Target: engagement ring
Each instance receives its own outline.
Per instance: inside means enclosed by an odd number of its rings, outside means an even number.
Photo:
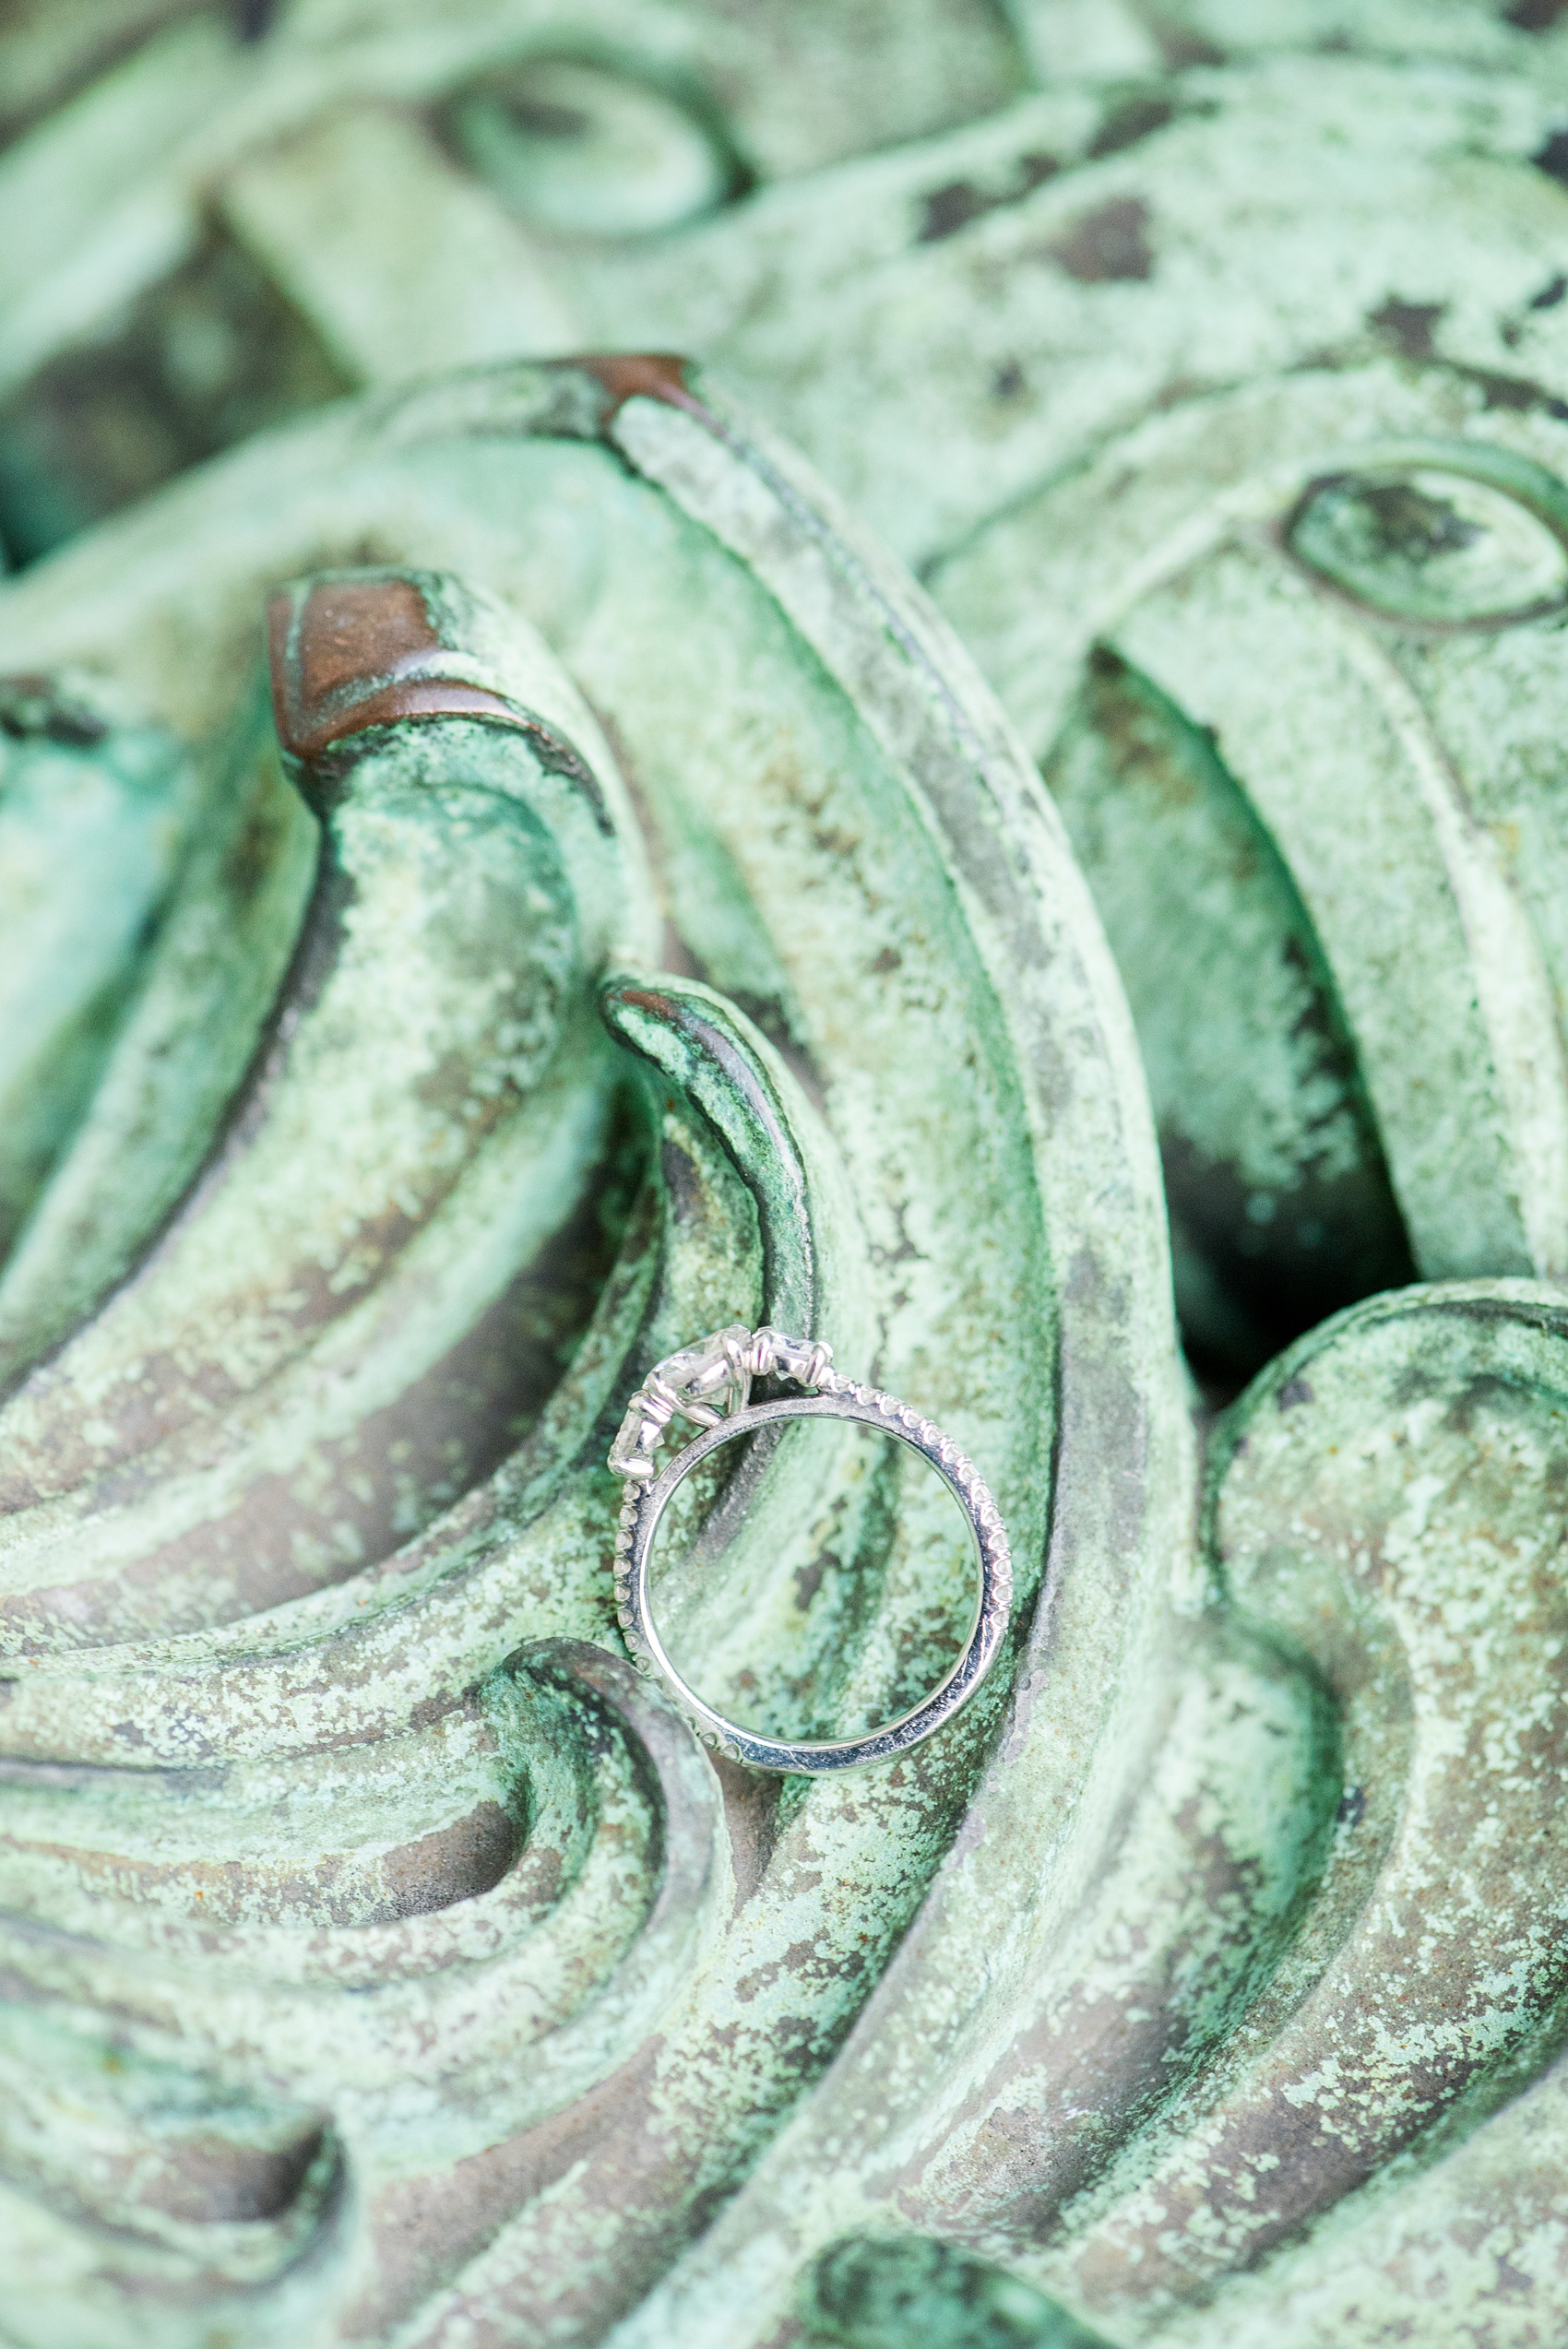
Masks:
[[[892,1760],[934,1734],[968,1702],[993,1664],[1007,1624],[1013,1585],[1007,1536],[992,1496],[969,1460],[948,1437],[908,1404],[835,1372],[827,1346],[736,1323],[663,1359],[633,1397],[608,1464],[627,1484],[615,1548],[615,1588],[621,1625],[635,1662],[662,1678],[679,1708],[707,1744],[732,1759],[766,1771],[822,1774]],[[648,1590],[649,1560],[660,1518],[682,1480],[719,1446],[783,1420],[830,1417],[858,1422],[892,1435],[928,1462],[946,1484],[965,1515],[978,1567],[979,1589],[973,1619],[962,1653],[941,1683],[909,1712],[861,1738],[796,1742],[758,1735],[726,1718],[693,1690],[671,1663],[651,1617]],[[656,1457],[671,1420],[680,1416],[701,1430],[659,1471]],[[751,1382],[760,1378],[778,1378],[801,1391],[756,1405],[749,1404]]]

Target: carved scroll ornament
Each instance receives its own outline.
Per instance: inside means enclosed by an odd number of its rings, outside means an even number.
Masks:
[[[1135,120],[1113,91],[1051,91],[979,128],[769,193],[638,265],[657,342],[705,341],[926,572],[1015,714],[1021,746],[945,625],[793,456],[699,374],[657,359],[497,371],[378,399],[231,460],[6,590],[5,858],[96,838],[104,967],[135,976],[128,1016],[95,1026],[91,983],[28,994],[53,915],[0,943],[9,1033],[0,1533],[0,2333],[24,2345],[565,2343],[950,2349],[1016,2342],[1538,2344],[1568,2323],[1559,2072],[1564,1355],[1556,678],[1565,535],[1551,83],[1330,59],[1176,76]],[[1014,1643],[987,1701],[885,1776],[775,1793],[707,1754],[619,1650],[606,1450],[652,1366],[731,1320],[820,1338],[962,1436],[1015,1535]],[[962,1561],[922,1501],[843,1443],[762,1453],[695,1499],[672,1620],[749,1717],[809,1737],[859,1729],[924,1688],[963,1626]],[[1301,1336],[1219,1422],[1202,1483],[1172,1323],[1156,1141],[1128,1013],[1061,818],[1117,949],[1156,1096],[1188,1334],[1233,1376],[1341,1298],[1431,1275]],[[1309,185],[1355,267],[1312,279],[1291,225]],[[612,255],[581,297],[638,320]],[[256,670],[264,608],[276,597],[270,705]],[[1241,1141],[1217,1194],[1215,1133]]]
[[[653,2287],[837,2051],[950,1850],[963,1874],[1013,1844],[1004,1816],[1073,1815],[1098,1755],[1136,1774],[1133,1655],[1152,1652],[1188,1504],[1190,1441],[1168,1313],[1154,1154],[1125,1012],[1039,785],[939,622],[782,453],[667,375],[507,372],[343,417],[221,471],[7,591],[7,641],[36,673],[91,673],[192,749],[225,857],[198,856],[175,884],[96,1097],[115,1104],[125,1231],[78,1273],[71,1329],[30,1323],[48,1283],[21,1284],[5,1424],[7,2026],[26,2115],[68,2078],[74,2117],[15,2124],[4,2204],[30,2344],[156,2305],[164,2340],[441,2337],[477,2320],[596,2339]],[[1005,1507],[1017,1557],[1013,1660],[952,1728],[878,1776],[775,1798],[716,1766],[617,1655],[606,1450],[633,1384],[676,1340],[730,1316],[821,1333],[942,1415]],[[836,1446],[757,1459],[742,1535],[682,1604],[757,1717],[843,1731],[928,1687],[968,1594],[965,1561],[917,1489],[871,1478],[843,1426]],[[258,889],[288,946],[272,1005],[220,958],[199,1038],[173,1021],[167,968],[195,923],[256,923]],[[63,1149],[13,1264],[66,1264],[96,1107]],[[148,1108],[171,1052],[238,1066],[233,1102],[208,1094],[174,1136]],[[249,682],[266,596],[296,576],[273,622],[277,729]],[[1049,1867],[1008,1929],[1043,1930]],[[994,1778],[995,1836],[962,1823]]]

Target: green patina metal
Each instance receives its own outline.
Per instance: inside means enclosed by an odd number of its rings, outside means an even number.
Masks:
[[[858,11],[791,27],[787,76],[766,78],[774,30],[719,30],[701,8],[595,19],[598,65],[562,63],[536,10],[491,7],[449,32],[344,20],[315,0],[242,57],[221,27],[180,24],[0,160],[0,204],[42,224],[16,247],[6,377],[20,403],[7,445],[28,447],[50,367],[90,364],[140,383],[114,321],[170,293],[211,218],[350,380],[390,383],[457,361],[596,347],[694,350],[713,360],[929,577],[1057,787],[1134,1003],[1161,1135],[1184,1327],[1197,1360],[1225,1389],[1337,1305],[1407,1275],[1562,1270],[1568,1122],[1558,1037],[1551,694],[1525,689],[1522,662],[1552,659],[1562,585],[1562,125],[1568,35],[1553,12],[1380,9],[1128,10],[1054,0],[1014,13],[1012,50],[956,8],[891,45],[900,64],[853,136],[821,94],[879,26]],[[179,219],[178,259],[119,233],[126,192]],[[577,75],[574,132],[526,93],[558,70]],[[1366,909],[1393,870],[1425,947]],[[1051,85],[953,131],[912,138],[935,120],[1000,102],[1030,73]],[[89,480],[91,450],[61,445],[35,479]],[[663,189],[696,186],[699,133],[719,159],[684,216]],[[518,140],[556,196],[518,196]],[[104,256],[76,272],[67,313],[57,262],[60,251]],[[1248,682],[1289,673],[1292,689],[1247,705]],[[1376,854],[1359,850],[1375,801]],[[1292,712],[1325,713],[1303,739]]]
[[[6,908],[3,977],[4,1072],[0,1085],[0,1241],[8,1251],[101,1078],[125,999],[148,937],[161,919],[185,832],[194,819],[192,774],[177,739],[147,724],[120,724],[60,685],[22,678],[8,688],[0,707],[0,887]],[[74,869],[79,887],[62,891],[60,877]]]
[[[324,823],[319,873],[278,1012],[197,1182],[125,1281],[12,1392],[6,1417],[11,1955],[48,2079],[74,2081],[108,2150],[68,2209],[23,2141],[7,2156],[22,2340],[185,2338],[448,2332],[477,2306],[592,2338],[652,2284],[838,2048],[996,1759],[1003,1686],[909,1763],[855,1785],[771,1794],[728,1784],[613,1655],[607,1441],[629,1384],[693,1329],[787,1310],[944,1415],[1003,1494],[1035,1591],[1051,1491],[1111,1580],[1065,1572],[1047,1634],[1068,1668],[1041,1679],[1025,1815],[1074,1808],[1102,1733],[1129,1767],[1123,1656],[1153,1635],[1190,1453],[1170,1321],[1155,1168],[1131,1035],[1085,897],[1028,766],[944,633],[894,567],[819,516],[793,461],[691,399],[622,398],[586,374],[511,373],[336,421],[263,455],[270,522],[258,542],[253,457],[8,591],[7,642],[48,671],[87,662],[197,747],[251,723],[246,651],[273,584],[315,566],[278,634],[281,740]],[[851,1441],[761,1463],[744,1528],[697,1606],[726,1623],[736,1684],[765,1712],[843,1726],[906,1702],[944,1655],[961,1590],[920,1489],[886,1486]],[[508,1284],[565,1277],[559,1233],[614,1180],[629,1146],[645,1169],[588,1324],[564,1323],[552,1390],[502,1465],[460,1458],[448,1507],[416,1448]],[[1110,1180],[1086,1203],[1077,1132]],[[145,2219],[126,2227],[125,2177],[146,2179]],[[527,1404],[517,1381],[483,1390],[493,1414]],[[1063,1349],[1080,1363],[1055,1425]],[[167,2122],[148,2081],[182,2083]],[[334,570],[374,540],[380,570]],[[1110,1430],[1128,1464],[1106,1487]]]
[[[11,443],[129,302],[155,350],[215,248],[290,307],[301,398],[356,380],[378,394],[231,457],[5,587],[0,857],[53,878],[0,954],[18,1176],[0,1295],[0,2337],[28,2349],[613,2342],[619,2349],[1003,2349],[1003,2344],[1545,2344],[1568,2328],[1562,2048],[1568,1180],[1558,659],[1568,580],[1562,148],[1568,33],[1553,10],[1039,6],[995,16],[932,7],[888,88],[825,110],[821,78],[885,21],[849,11],[787,43],[769,14],[609,9],[569,52],[534,13],[369,30],[302,5],[241,73],[226,26],[186,14],[0,159],[0,204],[40,208],[11,256]],[[766,1316],[816,1335],[957,1432],[1003,1501],[1021,1580],[1011,1658],[971,1714],[895,1770],[837,1785],[762,1783],[710,1759],[618,1651],[606,1450],[630,1388],[694,1334]],[[835,1430],[688,1487],[670,1619],[712,1691],[781,1733],[849,1732],[909,1702],[951,1654],[967,1592],[935,1501]],[[659,361],[503,365],[407,389],[430,363],[611,342],[711,351],[719,375]],[[1198,1446],[1172,1308],[1222,1386],[1265,1366]],[[912,563],[971,650],[783,442],[776,423]],[[26,477],[113,504],[57,439]],[[148,196],[142,248],[106,237],[127,187]],[[153,474],[245,427],[209,417]]]
[[[419,0],[365,7],[338,0],[202,6],[188,0],[76,0],[0,27],[0,130],[13,92],[20,123],[0,163],[0,208],[9,231],[0,267],[0,543],[26,560],[194,462],[360,384],[406,380],[441,365],[573,351],[600,342],[576,296],[586,269],[641,255],[756,186],[814,172],[846,156],[952,127],[1016,96],[1029,81],[1020,41],[992,0],[772,0],[739,10],[721,0],[479,0],[433,12]],[[250,18],[268,22],[265,41],[235,37]]]

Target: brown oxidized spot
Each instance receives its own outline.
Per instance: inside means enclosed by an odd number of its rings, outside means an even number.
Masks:
[[[394,577],[323,580],[311,588],[303,612],[297,643],[299,685],[302,701],[309,706],[369,676],[386,676],[440,648],[440,640],[430,621],[422,596],[410,579]]]
[[[403,719],[463,715],[515,719],[515,713],[500,695],[463,681],[405,674],[444,650],[415,581],[393,575],[319,580],[303,589],[286,590],[272,599],[268,618],[274,716],[283,752],[308,764],[339,740]]]
[[[1154,271],[1154,255],[1147,237],[1149,212],[1146,203],[1140,197],[1123,196],[1085,215],[1047,248],[1051,257],[1070,276],[1084,283],[1149,279]]]
[[[594,377],[610,396],[610,402],[600,421],[606,427],[626,401],[635,397],[646,397],[704,417],[707,412],[688,388],[685,377],[689,361],[675,353],[586,353],[552,362],[553,366],[575,368]]]

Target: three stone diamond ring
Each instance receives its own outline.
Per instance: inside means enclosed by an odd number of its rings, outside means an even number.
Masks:
[[[771,1772],[825,1774],[891,1760],[933,1735],[968,1702],[994,1662],[1008,1619],[1012,1588],[1011,1551],[995,1501],[971,1464],[947,1437],[907,1404],[834,1371],[829,1348],[764,1327],[754,1332],[737,1323],[659,1362],[632,1399],[608,1464],[626,1483],[616,1544],[615,1586],[621,1624],[633,1657],[643,1669],[659,1674],[703,1741],[733,1760]],[[679,1484],[707,1455],[725,1442],[784,1420],[831,1417],[860,1422],[894,1436],[927,1461],[949,1487],[968,1523],[979,1572],[979,1596],[963,1653],[938,1686],[902,1716],[859,1738],[795,1742],[758,1735],[729,1720],[693,1691],[672,1666],[652,1620],[648,1595],[649,1560],[660,1519]],[[670,1423],[679,1415],[700,1429],[660,1471],[656,1457]],[[800,1391],[751,1406],[751,1382],[777,1378]]]

